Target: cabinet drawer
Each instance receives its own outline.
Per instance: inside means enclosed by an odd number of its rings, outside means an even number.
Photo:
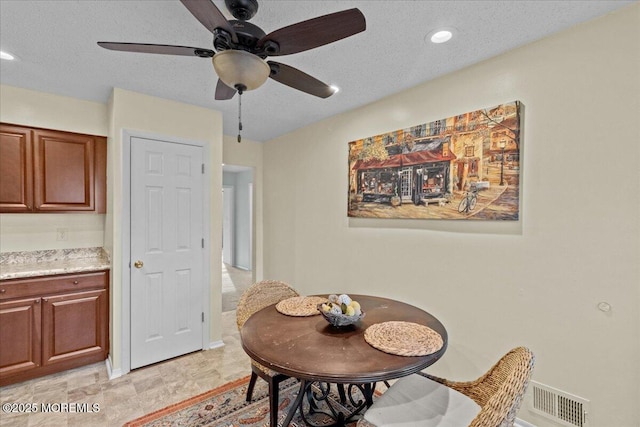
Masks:
[[[107,287],[107,271],[100,271],[88,273],[48,276],[31,278],[8,280],[0,282],[0,300],[6,300],[16,298],[57,294],[63,292],[91,289],[102,289]]]

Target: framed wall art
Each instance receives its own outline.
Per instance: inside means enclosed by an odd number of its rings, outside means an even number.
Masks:
[[[518,100],[489,108],[482,109],[427,123],[349,142],[348,216],[364,218],[463,219],[472,220],[519,220],[520,167],[521,163],[521,105]]]

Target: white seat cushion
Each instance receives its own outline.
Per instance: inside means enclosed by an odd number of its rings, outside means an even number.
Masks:
[[[421,426],[430,427],[455,427],[468,426],[479,412],[481,408],[477,403],[467,396],[441,384],[419,375],[410,375],[399,380],[388,390],[365,412],[364,419],[378,427],[388,426],[399,427]]]

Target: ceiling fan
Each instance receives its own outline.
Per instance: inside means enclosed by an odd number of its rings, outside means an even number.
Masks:
[[[99,46],[107,49],[133,52],[191,56],[211,58],[219,78],[215,93],[215,100],[225,100],[233,98],[237,91],[241,96],[243,91],[255,89],[263,84],[268,77],[290,87],[321,98],[327,98],[335,92],[332,87],[309,75],[295,68],[282,63],[270,60],[266,61],[266,57],[288,55],[308,50],[334,42],[366,30],[365,16],[356,8],[329,14],[284,27],[267,34],[259,27],[248,22],[258,11],[258,0],[225,0],[225,5],[236,19],[228,21],[216,5],[209,0],[179,0],[193,16],[213,34],[213,46],[215,50],[193,47],[153,44],[105,42],[98,42]]]

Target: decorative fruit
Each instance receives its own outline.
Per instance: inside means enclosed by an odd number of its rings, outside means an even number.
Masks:
[[[345,294],[341,294],[338,298],[338,303],[343,304],[348,306],[352,301],[352,300],[349,296]]]
[[[325,312],[329,312],[337,315],[342,314],[346,316],[360,316],[362,312],[360,304],[356,301],[351,299],[347,294],[342,294],[338,296],[335,294],[331,294],[328,298],[329,302],[322,304],[321,309]]]
[[[340,306],[333,304],[330,309],[330,313],[335,314],[342,314],[342,310],[341,310]]]

